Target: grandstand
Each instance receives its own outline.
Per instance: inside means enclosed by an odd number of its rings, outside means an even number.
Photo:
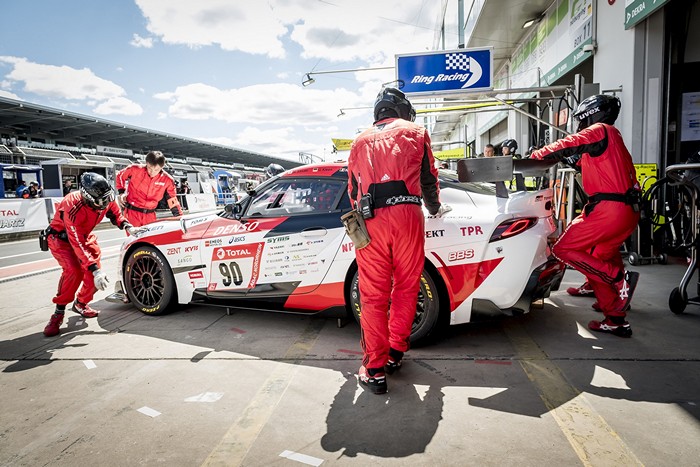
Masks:
[[[168,159],[193,160],[240,169],[247,166],[254,171],[258,171],[272,163],[279,164],[289,169],[303,164],[263,154],[147,129],[16,100],[0,97],[0,163],[35,164],[48,159],[76,159],[120,165],[143,159],[143,155],[152,150],[161,150]]]

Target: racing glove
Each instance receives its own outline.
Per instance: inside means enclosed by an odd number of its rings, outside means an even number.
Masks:
[[[131,236],[138,237],[144,233],[148,231],[148,227],[143,226],[141,227],[135,227],[130,224],[126,224],[123,229]]]
[[[439,208],[437,213],[433,216],[439,218],[440,218],[445,214],[448,212],[452,211],[452,207],[444,203],[442,203]]]
[[[103,291],[107,289],[109,284],[109,280],[105,272],[104,273],[101,269],[97,269],[93,271],[94,281],[95,287],[99,290]]]

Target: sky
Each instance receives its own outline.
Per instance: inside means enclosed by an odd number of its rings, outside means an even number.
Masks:
[[[340,73],[334,71],[395,66],[395,54],[418,53],[433,50],[441,4],[438,0],[95,0],[3,0],[3,24],[0,30],[0,96],[11,98],[162,132],[297,161],[301,151],[327,161],[347,158],[347,150],[333,154],[332,138],[353,139],[358,132],[372,124],[372,105],[382,85],[395,79],[395,69]],[[312,85],[304,87],[300,84],[306,72],[318,72]]]

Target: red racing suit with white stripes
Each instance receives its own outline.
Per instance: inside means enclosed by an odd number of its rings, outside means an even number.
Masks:
[[[354,207],[363,195],[368,193],[372,195],[374,207],[374,217],[364,220],[372,242],[364,248],[356,251],[361,299],[361,343],[364,353],[363,364],[366,368],[377,369],[383,368],[388,358],[390,348],[404,352],[410,348],[409,338],[415,315],[421,275],[424,266],[425,222],[420,199],[433,216],[440,208],[438,180],[428,132],[420,125],[398,118],[388,118],[377,122],[354,140],[348,160],[350,198]]]
[[[637,226],[640,216],[630,204],[617,200],[595,200],[598,194],[615,194],[621,197],[629,190],[640,190],[631,156],[626,147],[618,129],[611,125],[603,123],[596,123],[579,132],[568,136],[532,153],[531,159],[563,159],[581,154],[580,161],[583,189],[589,196],[589,202],[579,216],[573,220],[553,248],[553,254],[585,275],[593,289],[600,306],[606,316],[626,316],[625,311],[620,309],[621,300],[613,286],[623,272],[624,267],[619,248]]]
[[[182,210],[177,199],[176,190],[173,178],[162,170],[154,177],[150,177],[145,165],[133,164],[117,173],[116,182],[116,188],[120,195],[126,192],[126,204],[124,214],[133,226],[138,227],[156,221],[155,210],[165,193],[167,193],[167,202],[173,216],[182,216]]]
[[[110,202],[105,210],[96,210],[88,206],[84,201],[79,191],[74,191],[65,196],[56,207],[56,211],[50,225],[52,233],[48,236],[49,249],[62,268],[62,273],[59,281],[57,293],[52,302],[58,305],[67,305],[74,300],[77,291],[77,300],[84,304],[89,304],[96,291],[94,283],[93,271],[100,268],[101,250],[93,231],[106,215],[113,224],[123,230],[127,221],[122,214],[116,202]]]

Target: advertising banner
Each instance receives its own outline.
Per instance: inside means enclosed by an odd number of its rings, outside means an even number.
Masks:
[[[42,230],[48,226],[48,218],[46,208],[46,203],[44,199],[6,199],[0,201],[0,234],[4,234],[27,231]]]

